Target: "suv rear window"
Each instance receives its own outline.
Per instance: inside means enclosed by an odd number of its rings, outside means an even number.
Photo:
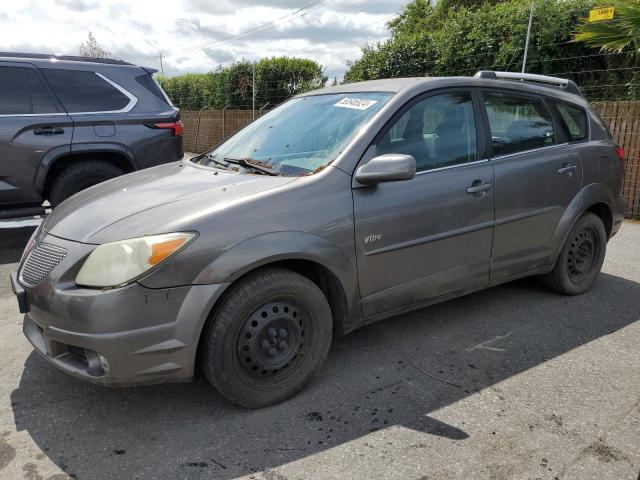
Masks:
[[[0,100],[0,115],[43,114],[52,113],[56,113],[57,110],[37,75],[31,68],[15,67],[0,67]]]
[[[127,96],[94,72],[88,71],[47,69],[43,69],[44,74],[68,113],[95,112],[107,112],[120,110],[129,104],[130,100]]]
[[[556,142],[551,114],[545,106],[541,99],[522,96],[516,94],[491,92],[484,94],[484,102],[488,116],[492,138],[493,155],[497,156],[535,149],[554,144]]]
[[[578,141],[586,139],[587,135],[587,118],[585,110],[579,106],[557,101],[555,102],[562,121],[570,137],[570,141]]]

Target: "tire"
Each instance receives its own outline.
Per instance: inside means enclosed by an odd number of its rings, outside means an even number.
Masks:
[[[601,219],[593,213],[585,213],[578,220],[571,230],[559,255],[554,268],[551,272],[543,276],[543,280],[548,288],[562,294],[569,295],[578,295],[590,290],[594,284],[600,271],[605,258],[607,239],[605,228]]]
[[[94,160],[84,160],[70,165],[60,172],[54,180],[50,191],[49,198],[50,204],[54,207],[61,203],[65,199],[82,190],[112,178],[122,175],[125,172],[120,168],[106,161]]]
[[[306,277],[291,271],[279,268],[269,268],[257,272],[242,280],[229,291],[211,317],[202,340],[202,368],[206,377],[219,392],[232,402],[248,408],[260,408],[280,402],[297,394],[306,386],[325,361],[331,344],[333,327],[331,311],[326,298],[320,289]]]

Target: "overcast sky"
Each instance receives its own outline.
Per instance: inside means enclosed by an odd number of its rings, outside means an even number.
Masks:
[[[125,61],[159,68],[159,52],[163,52],[165,73],[171,75],[187,72],[206,72],[219,65],[243,58],[252,60],[275,55],[302,56],[314,59],[326,67],[327,76],[341,76],[346,69],[345,62],[359,57],[361,44],[388,38],[386,23],[408,0],[125,0],[3,0],[0,12],[0,51],[77,54],[79,45],[91,30],[101,46]]]

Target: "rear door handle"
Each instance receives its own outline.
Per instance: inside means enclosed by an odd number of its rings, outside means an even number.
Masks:
[[[574,165],[565,165],[567,166],[563,166],[556,172],[561,175],[571,174],[575,172],[578,166]]]
[[[34,134],[37,135],[59,135],[64,133],[64,129],[60,127],[39,127],[34,129]]]
[[[483,194],[488,191],[492,189],[492,184],[487,183],[483,184],[479,180],[475,180],[473,184],[466,189],[466,192],[470,194]]]

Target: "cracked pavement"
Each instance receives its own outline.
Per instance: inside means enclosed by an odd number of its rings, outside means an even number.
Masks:
[[[0,479],[37,480],[134,478],[139,479],[354,479],[417,480],[449,479],[528,480],[640,480],[640,223],[626,222],[619,234],[610,242],[603,272],[593,291],[578,297],[563,297],[545,290],[533,279],[515,282],[373,324],[335,341],[325,369],[307,390],[290,401],[260,410],[248,411],[227,403],[201,376],[189,384],[113,389],[86,384],[63,375],[39,358],[22,335],[20,317],[8,281],[31,229],[0,230]]]

